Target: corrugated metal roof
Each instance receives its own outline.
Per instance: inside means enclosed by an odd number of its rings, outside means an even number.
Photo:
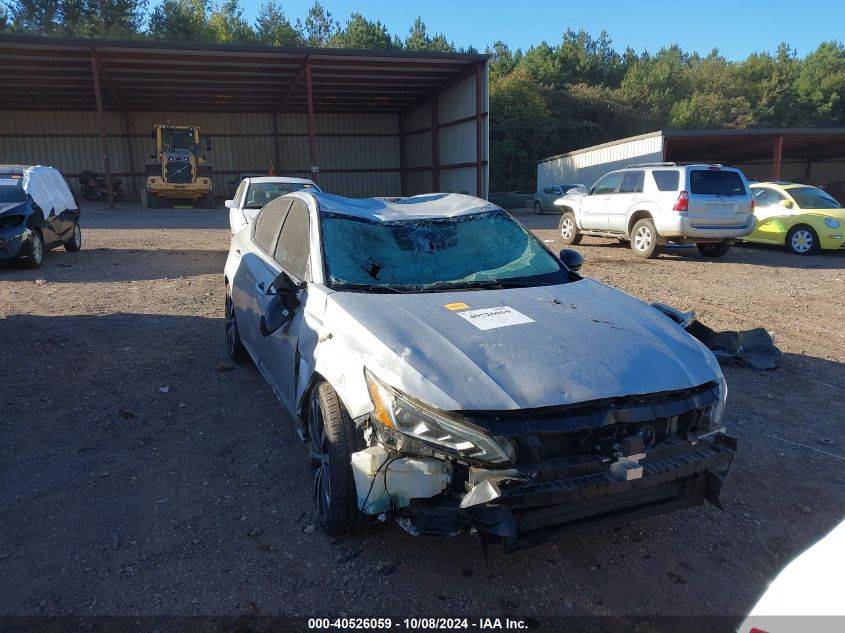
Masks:
[[[3,35],[0,39],[0,59],[4,77],[0,105],[1,110],[95,110],[94,68],[100,68],[103,108],[120,111],[301,112],[306,110],[306,61],[311,69],[314,111],[322,112],[369,111],[397,113],[425,99],[440,88],[472,73],[477,63],[488,60],[488,55],[470,54],[311,48],[293,48],[216,44],[195,44]]]

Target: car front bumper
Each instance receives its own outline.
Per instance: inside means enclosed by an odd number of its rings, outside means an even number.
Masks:
[[[507,552],[557,538],[569,532],[590,528],[611,526],[637,519],[700,505],[708,501],[720,507],[720,491],[736,451],[736,439],[718,432],[704,440],[693,442],[674,438],[646,451],[645,457],[638,461],[642,471],[635,470],[634,478],[621,474],[609,465],[604,471],[584,473],[585,461],[560,459],[543,463],[534,473],[520,473],[503,479],[483,481],[477,485],[486,489],[479,503],[465,504],[472,490],[461,500],[444,495],[430,499],[416,499],[395,514],[399,524],[412,534],[452,535],[469,530],[475,530],[483,542],[502,542]]]
[[[0,229],[0,260],[10,260],[28,256],[30,251],[31,239],[31,230],[25,227],[20,226],[6,229]]]

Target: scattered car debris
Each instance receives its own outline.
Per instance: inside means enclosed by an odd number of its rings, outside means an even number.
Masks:
[[[775,345],[773,334],[764,328],[756,328],[745,331],[731,331],[717,332],[698,321],[694,311],[684,312],[662,303],[651,303],[653,307],[665,314],[706,345],[721,363],[734,364],[756,370],[770,370],[776,368],[782,353]]]

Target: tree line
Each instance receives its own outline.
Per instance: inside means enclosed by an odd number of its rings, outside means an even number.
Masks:
[[[498,40],[490,48],[490,127],[491,189],[533,189],[538,158],[657,129],[695,129],[791,127],[840,127],[845,125],[845,46],[837,41],[824,42],[802,58],[785,42],[772,53],[755,53],[740,61],[729,61],[715,49],[706,55],[685,52],[677,44],[653,52],[617,51],[605,31],[596,38],[584,31],[567,30],[557,44],[542,42],[523,51]],[[290,19],[276,0],[268,0],[261,5],[255,22],[249,23],[238,0],[164,0],[150,9],[147,0],[1,0],[6,11],[0,12],[0,32],[192,42],[212,42],[408,51],[477,52],[472,47],[458,48],[441,33],[430,34],[421,18],[417,18],[404,37],[390,33],[385,25],[355,11],[342,23],[317,1],[303,18]]]

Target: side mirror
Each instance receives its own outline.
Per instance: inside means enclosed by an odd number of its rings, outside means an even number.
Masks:
[[[271,297],[263,313],[260,318],[259,327],[261,335],[266,337],[285,326],[292,320],[293,314],[293,309],[288,307],[283,294],[274,294]]]
[[[307,286],[307,282],[295,282],[286,272],[282,271],[273,281],[271,285],[278,293],[292,293],[295,295],[296,292],[303,289]]]
[[[225,207],[230,209],[234,209],[237,208],[237,205],[233,199],[231,199],[225,201]]]
[[[789,209],[793,208],[794,204],[792,201],[784,199],[779,202],[779,205],[785,208]]]
[[[296,293],[307,286],[307,282],[296,282],[288,276],[285,272],[281,272],[271,284],[271,288],[276,292],[272,294],[267,293],[270,298],[264,311],[260,318],[259,327],[261,335],[265,337],[286,326],[292,319],[296,308],[300,303]]]
[[[560,251],[560,259],[569,270],[573,272],[579,271],[583,263],[583,256],[578,251],[571,249],[564,249]]]

